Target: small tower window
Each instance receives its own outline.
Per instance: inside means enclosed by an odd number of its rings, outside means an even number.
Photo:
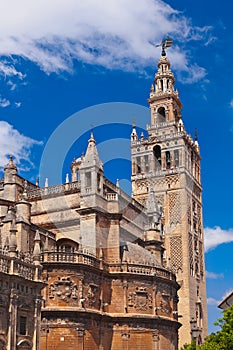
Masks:
[[[98,191],[101,191],[101,185],[102,187],[101,182],[101,176],[99,172],[97,175],[97,187]]]
[[[165,108],[164,107],[160,107],[157,112],[158,116],[158,122],[164,122],[165,120]]]
[[[145,163],[145,171],[148,172],[149,170],[149,159],[148,155],[145,155],[144,159]]]
[[[179,165],[179,151],[177,150],[174,151],[174,156],[175,166],[178,167]]]
[[[20,316],[20,320],[19,321],[20,325],[19,330],[20,335],[26,335],[27,333],[27,318],[24,316]]]
[[[79,181],[80,181],[80,173],[79,168],[76,172],[76,180]]]
[[[141,173],[141,158],[140,157],[136,157],[137,171],[137,173]]]
[[[85,175],[85,181],[86,179],[85,183],[86,181],[86,187],[91,187],[91,172],[87,172]]]
[[[154,158],[155,162],[155,167],[156,169],[161,168],[161,147],[158,145],[156,145],[153,149]]]
[[[166,151],[166,164],[167,168],[170,168],[171,164],[171,159],[170,152],[168,151]]]
[[[163,80],[161,78],[160,83],[160,90],[163,91]]]

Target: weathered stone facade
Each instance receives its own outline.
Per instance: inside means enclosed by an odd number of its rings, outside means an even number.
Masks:
[[[190,322],[193,318],[203,323],[198,324],[201,338],[205,335],[205,283],[203,249],[203,240],[199,153],[198,141],[194,143],[184,130],[180,115],[181,104],[173,86],[174,78],[169,69],[170,65],[165,56],[159,62],[159,69],[168,74],[166,93],[161,90],[163,85],[156,74],[155,83],[159,92],[151,90],[150,102],[152,113],[152,125],[148,131],[149,137],[138,139],[135,127],[132,133],[132,181],[134,198],[130,197],[105,177],[93,135],[89,139],[86,154],[71,163],[72,181],[61,185],[40,187],[20,177],[12,158],[4,169],[4,179],[0,181],[1,252],[0,259],[0,312],[4,320],[0,325],[0,349],[62,350],[66,349],[105,350],[178,350],[178,330],[182,324],[178,321],[178,314],[182,314],[185,330],[181,332],[181,341],[190,341]],[[9,266],[18,266],[17,271],[5,267],[5,260]],[[180,308],[177,293],[180,288]],[[21,326],[25,334],[19,333]]]
[[[31,341],[27,343],[28,349],[52,350],[81,348],[112,350],[133,348],[137,349],[178,349],[178,330],[179,326],[177,307],[177,291],[179,287],[174,274],[163,266],[163,240],[161,228],[161,215],[157,211],[157,204],[152,190],[148,203],[148,210],[133,199],[104,177],[93,136],[89,140],[87,151],[80,164],[80,181],[74,181],[63,185],[41,188],[30,183],[20,177],[11,158],[5,169],[5,177],[1,184],[1,245],[9,255],[13,248],[22,257],[33,251],[34,270],[43,267],[41,279],[46,287],[40,293],[43,283],[34,281],[37,288],[37,297],[42,300],[41,312],[28,315],[25,335]],[[34,339],[31,334],[36,321],[41,330],[39,339],[37,325],[36,332],[40,345],[34,343]],[[2,331],[6,340],[11,336],[8,330],[2,326]],[[22,276],[26,279],[21,282],[29,286],[28,276]],[[25,310],[19,303],[18,308],[19,315]],[[9,314],[9,308],[4,308],[5,315]],[[33,301],[28,297],[32,310]],[[33,284],[35,275],[30,275]],[[74,161],[72,168],[78,164]]]

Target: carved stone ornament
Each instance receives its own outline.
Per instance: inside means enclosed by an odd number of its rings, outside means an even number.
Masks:
[[[89,306],[93,306],[95,303],[97,299],[98,289],[98,285],[93,283],[92,284],[91,282],[87,288],[87,301]]]
[[[149,185],[148,181],[137,181],[136,184],[138,189],[142,191],[147,192],[148,187]]]
[[[77,284],[76,284],[72,281],[71,281],[69,277],[61,277],[63,278],[58,277],[58,278],[54,283],[50,284],[49,289],[49,298],[53,299],[55,296],[59,299],[63,301],[68,302],[73,299],[75,302],[78,298],[78,289]]]
[[[137,287],[135,292],[130,292],[128,296],[128,305],[129,307],[133,307],[137,310],[144,310],[151,309],[152,307],[152,296],[147,290],[145,287]]]
[[[172,310],[170,303],[170,295],[163,293],[162,294],[162,298],[160,302],[160,306],[161,312],[165,313],[166,314],[170,314]]]

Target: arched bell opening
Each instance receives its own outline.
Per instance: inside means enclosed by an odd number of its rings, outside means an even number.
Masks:
[[[158,145],[157,145],[153,148],[154,160],[155,164],[155,168],[156,170],[161,169],[161,147]]]

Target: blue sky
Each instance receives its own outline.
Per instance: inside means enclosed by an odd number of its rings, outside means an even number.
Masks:
[[[210,330],[214,330],[212,323],[220,315],[216,305],[228,291],[232,289],[232,273],[231,254],[233,247],[232,198],[233,192],[231,184],[233,167],[232,159],[233,139],[233,122],[232,55],[233,39],[232,16],[233,6],[229,0],[216,1],[186,0],[175,1],[135,0],[58,0],[34,2],[27,0],[0,3],[0,166],[2,170],[9,154],[13,153],[22,175],[34,181],[39,172],[42,153],[54,131],[69,117],[85,108],[105,103],[121,102],[141,105],[147,107],[147,100],[160,53],[160,49],[154,47],[168,34],[174,39],[174,45],[168,51],[183,107],[183,119],[187,130],[193,135],[196,127],[198,129],[202,158],[202,170],[204,217],[204,223],[206,234],[206,249],[207,287]],[[103,151],[120,136],[123,141],[127,139],[130,133],[130,118],[141,125],[142,121],[140,114],[131,116],[123,125],[108,125],[97,126],[102,117],[101,113],[85,122],[85,131],[81,136],[77,125],[77,141],[71,145],[64,160],[63,173],[69,172],[69,166],[74,156],[79,156],[85,149],[90,129],[94,128],[97,144],[110,139],[110,143],[102,144]],[[105,174],[113,180],[129,178],[130,172],[127,156],[122,156],[123,160],[105,163]],[[110,119],[111,124],[119,120],[114,114]],[[80,118],[80,123],[84,123],[84,119]]]

